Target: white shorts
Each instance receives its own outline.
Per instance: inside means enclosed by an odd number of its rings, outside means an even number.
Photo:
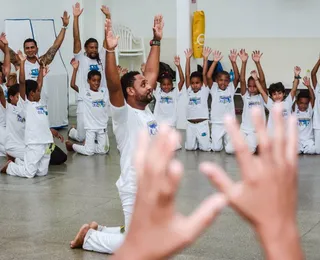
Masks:
[[[298,149],[299,149],[298,153],[301,154],[315,154],[316,152],[316,148],[315,143],[313,139],[308,139],[310,140],[300,140],[299,143]]]
[[[223,150],[223,143],[225,148],[226,153],[232,154],[233,152],[234,154],[234,149],[232,145],[230,137],[227,133],[225,129],[224,124],[217,124],[213,123],[212,126],[211,132],[212,146],[212,150],[218,152]]]
[[[315,143],[315,150],[316,154],[320,154],[320,129],[314,129]]]
[[[16,159],[24,160],[25,150],[26,152],[26,146],[18,145],[14,148],[6,149],[6,153],[10,156]]]
[[[74,140],[79,142],[83,142],[84,141],[86,136],[86,132],[84,126],[84,102],[82,101],[78,101],[77,110],[77,127],[75,130],[74,128],[70,130],[69,135],[70,138]]]
[[[242,130],[243,133],[246,141],[249,148],[252,153],[255,153],[257,148],[257,140],[256,133],[252,131],[250,131]]]
[[[207,120],[204,121],[199,123],[195,123],[195,124],[188,121],[187,123],[186,136],[185,149],[188,150],[195,150],[199,149],[203,151],[210,151],[211,149],[211,142],[210,138],[209,121]]]
[[[0,157],[5,156],[6,156],[5,147],[5,142],[6,128],[2,126],[0,126]]]

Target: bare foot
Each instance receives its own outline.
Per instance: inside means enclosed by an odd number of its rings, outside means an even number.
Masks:
[[[1,168],[0,172],[4,174],[6,174],[6,173],[8,166],[12,161],[10,160],[8,160],[5,165]]]
[[[74,150],[72,146],[73,146],[73,143],[71,141],[67,140],[65,143],[67,151],[72,152],[74,152]]]
[[[90,225],[90,229],[98,230],[98,223],[96,222],[91,222]]]
[[[80,228],[80,229],[74,240],[70,242],[70,247],[73,249],[78,248],[82,248],[84,241],[84,239],[87,233],[90,228],[90,227],[87,223]]]

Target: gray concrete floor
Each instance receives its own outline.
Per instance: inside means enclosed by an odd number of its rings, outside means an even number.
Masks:
[[[81,225],[94,220],[100,223],[110,226],[118,226],[123,224],[123,214],[115,183],[120,173],[118,152],[116,150],[114,135],[110,134],[112,148],[110,154],[106,156],[85,157],[77,154],[68,154],[68,161],[64,166],[51,167],[48,176],[29,180],[0,175],[0,259],[6,260],[13,259],[36,260],[63,259],[74,259],[93,260],[106,259],[106,255],[80,250],[69,250],[69,244]],[[190,248],[178,255],[174,259],[203,260],[207,259],[224,260],[230,259],[241,260],[262,259],[262,255],[253,233],[247,224],[240,219],[231,209],[225,209],[213,226]],[[320,237],[320,177],[319,173],[320,157],[316,156],[300,156],[299,196],[299,208],[298,217],[302,240],[307,259],[314,260],[320,259],[319,253]],[[209,184],[205,177],[199,174],[197,167],[198,163],[205,160],[213,161],[225,168],[233,179],[239,179],[239,173],[235,158],[224,153],[187,152],[183,150],[177,153],[178,158],[184,162],[185,172],[177,200],[178,208],[181,212],[188,214],[208,195],[215,190]],[[0,159],[0,164],[4,164],[4,159]],[[61,132],[66,136],[66,129]]]

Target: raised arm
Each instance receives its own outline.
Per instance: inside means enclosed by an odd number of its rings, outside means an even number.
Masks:
[[[306,77],[304,77],[303,80],[303,84],[308,88],[310,96],[310,102],[313,109],[315,102],[315,95],[310,83],[310,78]]]
[[[207,76],[208,66],[208,59],[210,54],[212,53],[212,49],[208,47],[204,47],[202,55],[203,55],[203,82],[205,86],[208,86]]]
[[[263,54],[258,49],[257,51],[253,51],[252,56],[252,58],[256,65],[258,72],[259,76],[259,80],[261,84],[264,89],[265,92],[267,92],[267,87],[265,77],[265,75],[260,62],[261,58]]]
[[[0,36],[0,40],[4,45],[4,55],[3,72],[5,77],[7,78],[9,75],[11,71],[10,56],[9,48],[8,46],[8,42],[4,33],[3,32]]]
[[[246,76],[246,70],[248,58],[248,53],[246,53],[245,49],[241,49],[239,53],[239,56],[242,62],[240,77],[240,81],[241,93],[242,96],[245,95],[246,91],[247,91]]]
[[[110,10],[106,5],[102,5],[101,10],[104,15],[105,15],[106,19],[111,19],[111,14]],[[105,48],[106,50],[107,47],[105,39],[103,42],[103,48]]]
[[[74,54],[78,54],[81,50],[82,49],[81,44],[80,35],[79,22],[79,18],[81,15],[83,11],[83,8],[81,9],[80,3],[77,2],[73,8],[73,14],[74,18],[73,23],[73,50]]]
[[[211,88],[213,84],[213,80],[212,77],[218,63],[223,57],[221,53],[222,52],[216,51],[214,51],[213,54],[213,62],[209,69],[208,73],[207,74],[207,83],[209,87],[210,88]]]
[[[294,99],[296,95],[297,89],[299,85],[300,80],[299,80],[301,77],[300,78],[301,68],[297,66],[294,69],[294,79],[293,86],[290,92],[290,94],[292,98],[293,99]]]
[[[37,80],[38,86],[40,93],[42,90],[43,84],[43,80],[45,76],[49,73],[49,67],[47,66],[43,66],[43,63],[40,62],[39,74]]]
[[[15,66],[16,70],[18,70],[20,66],[20,60],[18,54],[15,52],[9,47],[10,62]],[[0,41],[0,49],[4,52],[5,52],[4,48],[5,48],[4,42]]]
[[[112,27],[112,23],[110,19],[106,19],[105,28],[105,34],[106,34],[105,38],[107,50],[106,57],[106,68],[105,70],[110,99],[111,104],[116,107],[123,107],[125,104],[124,93],[123,95],[120,79],[116,62],[115,52],[118,42],[118,36],[113,35]]]
[[[64,11],[63,16],[64,17],[61,17],[63,24],[63,26],[58,36],[53,44],[48,50],[45,54],[40,57],[40,61],[42,62],[44,66],[51,64],[57,52],[61,46],[65,37],[66,30],[69,24],[70,17],[66,11]]]
[[[234,49],[230,51],[230,53],[229,58],[232,65],[232,66],[234,73],[234,78],[233,83],[235,88],[237,88],[238,84],[239,84],[240,76],[238,67],[236,61],[237,61],[238,53],[237,55],[237,50]]]
[[[187,90],[190,86],[191,85],[190,78],[191,73],[190,72],[190,66],[191,58],[193,54],[193,50],[190,48],[185,51],[186,61],[185,69],[186,85]]]
[[[178,88],[180,92],[185,82],[185,80],[184,76],[180,62],[180,58],[179,56],[175,56],[174,58],[174,62],[177,68],[179,74],[179,78],[180,80],[178,84]]]
[[[314,88],[315,89],[317,85],[318,81],[317,83],[317,73],[319,69],[320,65],[320,56],[317,62],[311,72],[311,76],[312,84]]]
[[[144,75],[148,81],[149,84],[155,89],[157,85],[157,81],[159,74],[160,51],[160,41],[162,40],[164,23],[162,15],[156,15],[154,19],[153,33],[153,37],[151,49],[147,60]]]
[[[19,58],[21,62],[20,62],[19,79],[19,90],[20,96],[24,101],[26,98],[26,92],[25,75],[25,66],[26,56],[20,51],[18,51]]]
[[[6,101],[3,89],[0,85],[0,102],[3,108],[6,108]]]
[[[70,84],[70,87],[75,90],[75,91],[79,93],[79,89],[77,85],[76,84],[76,78],[79,66],[79,61],[74,59],[72,59],[70,63],[71,64],[73,68],[73,72]]]
[[[257,87],[260,93],[263,98],[264,101],[267,105],[268,101],[268,96],[266,92],[264,90],[259,80],[257,72],[255,70],[251,72],[251,75],[254,79]]]

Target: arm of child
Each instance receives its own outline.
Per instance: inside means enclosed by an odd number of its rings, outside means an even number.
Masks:
[[[188,89],[190,86],[191,85],[190,78],[191,73],[190,72],[190,61],[193,54],[193,50],[190,48],[185,51],[186,61],[185,73],[186,79],[186,88]]]
[[[311,76],[312,84],[314,88],[315,89],[317,85],[318,81],[317,83],[317,73],[319,69],[320,65],[320,57],[317,62],[311,72]]]
[[[252,71],[251,74],[251,75],[254,79],[257,87],[266,105],[268,102],[268,96],[266,92],[264,90],[259,80],[258,75],[256,71]]]
[[[293,87],[290,92],[290,93],[292,100],[295,98],[298,86],[299,86],[299,82],[301,81],[299,81],[301,70],[301,68],[297,66],[294,69],[294,76],[295,76],[294,78]]]
[[[240,77],[240,83],[241,91],[241,95],[244,96],[247,90],[246,81],[246,70],[248,57],[248,53],[243,49],[241,49],[239,53],[239,56],[242,62]]]
[[[256,51],[254,51],[252,55],[252,58],[256,65],[258,71],[259,79],[259,80],[261,84],[264,89],[265,92],[267,92],[267,87],[265,77],[265,75],[260,62],[261,58],[263,54],[258,50]]]
[[[311,86],[310,82],[310,78],[306,77],[304,77],[303,80],[303,84],[308,88],[310,96],[310,103],[313,109],[315,102],[315,96],[314,91]]]
[[[4,45],[4,55],[3,70],[4,76],[7,78],[9,75],[11,71],[10,54],[9,48],[8,46],[8,42],[4,33],[3,32],[0,36],[0,40]]]
[[[160,46],[156,45],[152,45],[150,51],[146,64],[144,74],[150,86],[154,89],[155,89],[157,85],[157,81],[159,74],[160,52]],[[154,17],[153,36],[153,40],[156,41],[160,42],[162,39],[163,33],[164,21],[162,15],[157,15]]]
[[[233,83],[235,88],[237,88],[238,84],[239,84],[240,76],[238,67],[236,61],[237,61],[238,53],[237,55],[237,50],[235,49],[231,50],[230,53],[229,58],[232,65],[232,66],[234,73],[234,78]]]
[[[185,80],[182,68],[180,62],[180,58],[179,56],[175,56],[174,58],[174,62],[177,68],[179,74],[179,78],[180,80],[178,84],[178,88],[180,92],[185,82]]]
[[[222,52],[216,51],[214,51],[213,54],[213,62],[209,69],[208,73],[207,74],[207,83],[210,89],[211,89],[212,85],[213,85],[213,81],[212,77],[218,63],[223,57],[221,53]]]
[[[25,66],[26,56],[20,51],[18,51],[18,55],[20,59],[21,62],[20,63],[19,80],[19,90],[20,96],[24,101],[26,98],[26,92],[25,75]]]
[[[6,108],[6,101],[3,89],[0,85],[0,102],[3,108]]]
[[[37,80],[38,86],[40,93],[41,93],[43,85],[43,81],[44,77],[48,74],[49,70],[49,67],[48,66],[44,66],[43,63],[40,62],[39,73]]]
[[[73,72],[70,84],[70,87],[76,91],[78,93],[79,93],[79,89],[77,85],[76,84],[76,78],[79,66],[79,61],[75,59],[72,59],[71,62],[71,64],[73,68]]]
[[[202,55],[203,55],[203,82],[205,86],[208,86],[207,76],[208,66],[208,58],[211,53],[212,53],[212,49],[208,47],[204,47]]]
[[[69,21],[70,17],[66,11],[64,11],[63,15],[61,18],[63,23],[63,27],[60,32],[58,36],[51,47],[48,50],[45,54],[40,57],[40,61],[42,62],[44,66],[51,64],[57,52],[61,46],[64,40],[66,32],[66,28],[69,24]]]

